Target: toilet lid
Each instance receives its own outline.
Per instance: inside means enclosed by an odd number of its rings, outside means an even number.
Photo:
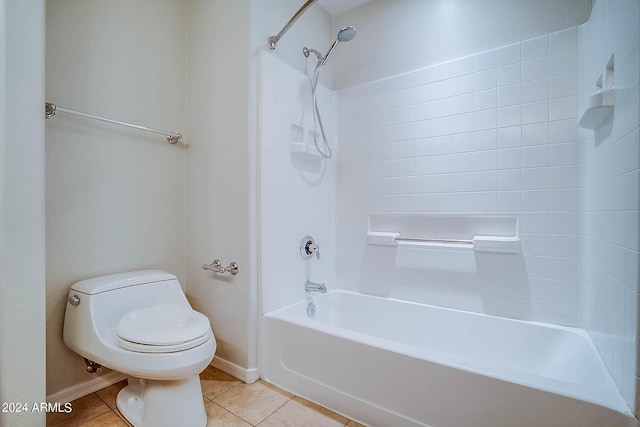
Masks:
[[[175,345],[195,340],[204,336],[210,332],[210,324],[208,318],[202,314],[193,310],[177,306],[160,305],[130,312],[121,318],[116,331],[117,335],[124,340],[145,345],[168,346]]]

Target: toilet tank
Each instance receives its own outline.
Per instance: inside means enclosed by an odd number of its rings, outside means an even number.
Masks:
[[[182,307],[191,308],[181,288],[176,276],[161,270],[144,270],[97,277],[78,282],[71,286],[66,307],[63,334],[63,338],[66,345],[81,354],[86,354],[94,345],[93,340],[98,336],[102,336],[115,328],[122,317],[132,311],[159,305],[173,305]]]

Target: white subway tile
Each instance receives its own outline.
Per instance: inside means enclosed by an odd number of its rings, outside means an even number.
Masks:
[[[567,119],[549,122],[549,143],[570,142],[577,141],[578,137],[578,133],[576,125],[576,120],[572,118]]]
[[[466,113],[464,114],[458,114],[452,116],[452,120],[453,132],[456,133],[470,132],[474,130],[474,113]]]
[[[520,105],[514,105],[516,106],[502,107],[497,109],[497,126],[501,128],[506,127],[519,126],[522,122],[522,110]]]
[[[497,148],[507,148],[520,147],[522,144],[522,128],[519,126],[514,126],[510,127],[500,127],[497,131]]]
[[[569,142],[567,143],[549,144],[549,165],[552,166],[578,165],[578,146],[577,142]]]
[[[488,110],[478,111],[474,113],[474,130],[482,130],[487,129],[496,128],[496,109],[490,109]]]
[[[478,131],[474,132],[474,150],[477,151],[495,149],[496,147],[496,129],[490,129],[488,130]]]
[[[512,84],[514,85],[498,87],[497,92],[497,106],[501,107],[522,104],[522,89],[521,84]]]
[[[498,204],[497,201],[497,191],[489,191],[487,192],[478,192],[474,193],[473,197],[474,203],[474,210],[477,212],[490,212],[492,213],[497,211]]]
[[[540,211],[535,213],[524,213],[522,223],[522,232],[524,233],[545,234],[549,233],[549,223],[550,221],[548,212],[541,213]]]
[[[522,189],[522,169],[513,169],[511,170],[497,170],[497,190],[518,190]]]
[[[578,166],[561,166],[559,167],[549,167],[549,187],[552,189],[559,189],[578,188]]]
[[[626,165],[625,169],[627,172],[640,168],[640,134],[639,129],[635,129],[634,131],[627,135],[624,142],[625,146],[625,153]]]
[[[474,71],[478,72],[479,71],[486,70],[492,68],[496,68],[497,64],[497,54],[496,50],[493,50],[481,53],[474,56]]]
[[[486,170],[488,171],[475,172],[473,173],[474,187],[474,191],[491,191],[497,189],[497,174],[495,170]]]
[[[573,27],[568,29],[550,34],[549,37],[549,52],[551,54],[577,48],[578,44],[578,31],[577,27]]]
[[[526,40],[521,43],[522,51],[522,61],[548,55],[548,36],[537,37],[537,38]]]
[[[474,91],[480,91],[488,89],[495,88],[497,84],[497,73],[495,68],[485,70],[481,71],[474,72]]]
[[[497,165],[498,169],[521,169],[522,165],[522,148],[510,148],[508,149],[503,149],[497,150]]]
[[[575,95],[559,98],[549,99],[549,120],[559,120],[573,118],[577,117],[577,97]]]
[[[548,102],[544,101],[528,103],[522,105],[522,123],[525,124],[533,123],[546,122],[549,120],[549,109]]]
[[[548,99],[549,95],[549,79],[545,78],[533,80],[522,83],[522,101],[526,103],[538,101],[542,101]]]
[[[474,138],[475,132],[469,132],[467,133],[459,133],[453,135],[453,145],[455,152],[461,153],[464,152],[469,152],[474,150]]]
[[[544,145],[548,144],[549,138],[549,126],[547,122],[542,123],[538,123],[523,125],[522,128],[522,146],[540,145]]]
[[[463,58],[450,62],[450,68],[452,76],[459,76],[467,74],[470,74],[474,72],[474,59],[473,55],[468,57]]]
[[[577,212],[553,212],[549,214],[549,232],[555,234],[567,234],[574,235],[578,234],[578,228],[579,218]]]
[[[502,66],[497,69],[497,86],[504,86],[516,84],[521,82],[522,78],[522,68],[521,63],[518,63]]]
[[[523,200],[521,191],[498,191],[498,210],[501,212],[507,212],[514,213],[522,211],[522,206]]]
[[[527,190],[545,190],[549,188],[549,179],[548,168],[544,167],[537,168],[527,168],[523,170],[523,188]]]
[[[526,266],[529,277],[546,279],[549,278],[549,258],[542,256],[524,256]]]
[[[549,62],[548,57],[544,56],[538,58],[525,61],[522,64],[522,81],[526,82],[534,80],[549,78]]]
[[[471,112],[474,110],[474,93],[468,93],[459,95],[452,97],[452,101],[451,114],[459,114]]]
[[[503,47],[497,49],[497,65],[502,66],[520,62],[521,58],[521,43],[517,43]]]
[[[474,91],[474,74],[470,73],[472,74],[467,74],[456,77],[452,79],[453,95],[457,95],[461,94],[470,93]]]
[[[475,111],[477,111],[489,109],[496,108],[497,99],[496,90],[495,88],[486,90],[480,91],[474,93],[474,107]]]
[[[529,234],[523,233],[521,237],[522,239],[522,246],[523,252],[525,256],[549,256],[549,234]]]
[[[474,169],[477,171],[492,170],[496,170],[497,158],[496,150],[487,150],[485,151],[479,151],[474,153]]]
[[[549,192],[549,208],[550,212],[570,212],[575,210],[578,205],[578,191],[575,189],[562,189],[558,190],[551,189]]]
[[[570,73],[554,76],[549,78],[549,97],[551,98],[566,97],[564,96],[576,95],[578,92],[578,81],[576,72],[570,72]]]
[[[548,212],[549,208],[549,192],[546,190],[524,190],[523,193],[523,211],[528,212]]]

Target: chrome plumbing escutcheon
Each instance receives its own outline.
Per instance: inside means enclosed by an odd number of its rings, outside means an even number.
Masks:
[[[229,272],[234,276],[238,274],[238,265],[236,262],[232,262],[226,267],[222,267],[222,263],[219,259],[215,259],[211,264],[205,264],[202,266],[203,270],[207,270],[212,271],[218,273],[222,273]]]
[[[313,318],[315,315],[316,311],[316,307],[314,303],[313,302],[309,302],[307,306],[307,314],[309,318]]]
[[[300,252],[303,259],[310,259],[313,255],[315,253],[317,259],[320,259],[319,246],[315,241],[313,237],[306,235],[302,240],[300,246]]]

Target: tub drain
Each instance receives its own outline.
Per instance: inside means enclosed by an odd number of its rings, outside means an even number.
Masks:
[[[309,303],[307,306],[307,313],[310,318],[313,318],[315,314],[316,310],[316,307],[314,303]]]

